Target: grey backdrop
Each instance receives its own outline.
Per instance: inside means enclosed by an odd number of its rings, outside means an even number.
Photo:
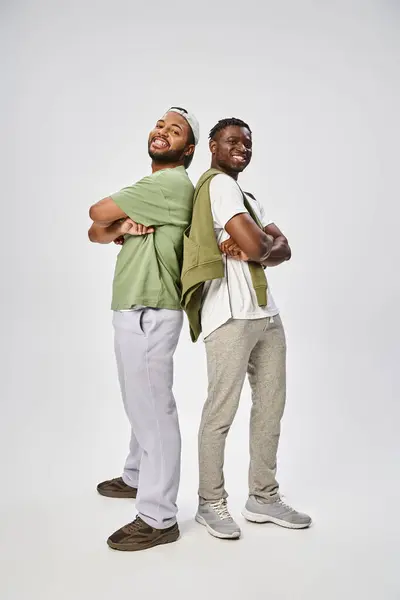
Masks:
[[[292,1],[178,3],[114,1],[1,1],[2,127],[1,340],[1,568],[1,597],[5,600],[78,600],[126,597],[165,598],[267,597],[276,600],[399,599],[398,551],[399,453],[399,206],[400,4],[394,0]],[[196,432],[207,385],[203,344],[191,345],[186,324],[176,355],[176,392],[183,434],[183,468],[180,498],[181,542],[140,554],[112,553],[104,543],[110,533],[134,517],[133,503],[96,497],[95,486],[99,479],[118,475],[127,449],[128,427],[119,396],[112,346],[110,294],[116,248],[88,244],[88,205],[145,175],[150,170],[146,149],[148,131],[170,103],[190,107],[200,119],[202,140],[189,174],[194,182],[209,163],[207,132],[219,118],[233,115],[248,121],[254,132],[254,159],[243,180],[290,239],[294,260],[270,273],[270,281],[287,329],[289,392],[280,452],[280,480],[288,501],[313,514],[314,528],[301,532],[245,524],[240,517],[247,484],[249,392],[247,388],[228,442],[226,468],[231,508],[243,527],[243,539],[230,545],[214,539],[193,522],[197,487]]]

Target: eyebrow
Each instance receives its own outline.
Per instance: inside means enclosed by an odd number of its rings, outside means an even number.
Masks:
[[[182,131],[183,131],[183,129],[179,124],[175,123],[171,123],[171,126],[174,126],[178,128]],[[159,119],[157,122],[157,124],[161,123],[165,123],[166,122],[162,119]]]
[[[231,135],[226,138],[228,140],[239,140],[240,138],[240,136],[236,135]],[[246,141],[252,143],[252,138],[246,138]]]

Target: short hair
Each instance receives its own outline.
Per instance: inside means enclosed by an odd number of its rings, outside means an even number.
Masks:
[[[251,136],[252,132],[248,124],[241,120],[233,117],[232,118],[228,118],[220,120],[211,130],[209,134],[209,139],[214,140],[217,134],[224,129],[230,126],[235,126],[247,128]]]

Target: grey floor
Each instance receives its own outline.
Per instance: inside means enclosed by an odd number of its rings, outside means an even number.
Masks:
[[[288,531],[272,525],[257,525],[244,522],[240,513],[246,494],[249,393],[247,387],[227,444],[226,476],[231,510],[244,529],[240,541],[222,541],[212,538],[193,518],[196,507],[196,432],[204,389],[187,393],[188,384],[204,367],[201,346],[193,350],[194,361],[184,370],[177,368],[176,393],[179,398],[183,441],[183,461],[179,516],[182,536],[178,543],[140,553],[120,553],[110,550],[104,542],[110,533],[134,518],[134,501],[98,497],[95,487],[98,480],[117,475],[125,452],[128,432],[115,380],[106,389],[98,383],[78,395],[67,375],[57,407],[49,393],[54,377],[49,372],[45,383],[46,361],[40,360],[44,396],[29,397],[29,382],[21,383],[31,407],[23,412],[17,400],[8,406],[8,428],[4,427],[1,437],[3,464],[0,504],[1,524],[1,600],[88,599],[107,600],[120,594],[152,600],[161,596],[179,599],[253,596],[288,600],[325,599],[396,600],[400,599],[398,503],[399,499],[397,439],[386,422],[386,437],[382,430],[383,422],[351,422],[352,409],[344,410],[345,401],[334,404],[334,393],[325,392],[324,407],[318,408],[313,394],[302,398],[294,392],[285,414],[280,455],[280,479],[287,501],[313,515],[314,527],[304,531]],[[187,349],[182,343],[177,352],[177,363],[183,360]],[[297,383],[299,392],[307,382],[300,376]],[[52,349],[43,350],[50,361]],[[115,371],[111,362],[110,375]]]
[[[129,501],[112,501],[96,498],[86,480],[76,492],[55,492],[42,481],[44,500],[32,499],[25,491],[24,498],[12,506],[2,503],[2,518],[7,518],[2,533],[2,600],[57,598],[63,600],[106,599],[122,596],[139,596],[151,600],[161,597],[183,599],[189,596],[196,598],[263,596],[280,599],[374,599],[397,600],[400,596],[398,568],[398,527],[394,527],[390,518],[377,514],[377,503],[371,499],[363,500],[361,494],[343,492],[339,495],[332,489],[315,493],[307,503],[305,491],[297,490],[292,499],[310,508],[315,519],[314,528],[301,532],[281,530],[272,526],[259,526],[243,523],[243,538],[236,542],[217,541],[193,521],[194,499],[182,493],[181,527],[182,537],[178,543],[141,553],[129,554],[111,552],[105,544],[106,535],[132,518],[133,506]],[[237,515],[241,505],[239,497],[233,497],[230,506]]]

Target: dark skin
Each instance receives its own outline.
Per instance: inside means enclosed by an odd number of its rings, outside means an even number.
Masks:
[[[195,146],[189,143],[190,135],[190,127],[185,119],[180,115],[174,112],[169,112],[157,121],[155,128],[150,132],[148,140],[148,149],[152,162],[152,173],[162,169],[175,168],[184,165],[185,158],[194,152]],[[124,235],[144,235],[153,233],[155,229],[137,223],[128,217],[111,198],[107,197],[93,205],[88,213],[93,221],[88,233],[90,241],[105,244],[113,242],[122,245],[124,240]]]
[[[237,260],[258,262],[267,267],[276,266],[291,258],[291,251],[286,237],[275,224],[271,224],[261,230],[248,213],[235,215],[224,227],[231,237],[220,245],[221,252]],[[217,133],[216,138],[210,141],[210,150],[212,154],[211,166],[224,172],[237,181],[239,175],[250,163],[252,155],[252,139],[250,133],[246,127],[230,126]]]
[[[264,232],[273,238],[273,245],[270,253],[267,259],[262,262],[262,265],[266,267],[275,267],[291,259],[291,250],[286,237],[275,224],[271,224],[264,228]],[[241,250],[238,244],[231,237],[221,244],[220,247],[221,252],[226,255],[237,260],[248,261],[250,260],[247,254]]]
[[[277,266],[291,258],[291,251],[287,239],[279,228],[275,224],[271,224],[261,230],[248,213],[235,215],[227,224],[225,229],[231,237],[220,245],[221,252],[237,260],[258,262],[267,268]],[[224,172],[237,181],[239,175],[250,163],[252,155],[252,140],[250,132],[244,127],[230,126],[218,133],[215,140],[211,140],[209,145],[212,156],[211,166]],[[131,222],[133,228],[129,233],[136,235],[142,235],[150,232],[144,226]],[[121,236],[113,239],[116,244],[122,245],[125,237]],[[110,231],[109,237],[113,238],[114,232]]]

